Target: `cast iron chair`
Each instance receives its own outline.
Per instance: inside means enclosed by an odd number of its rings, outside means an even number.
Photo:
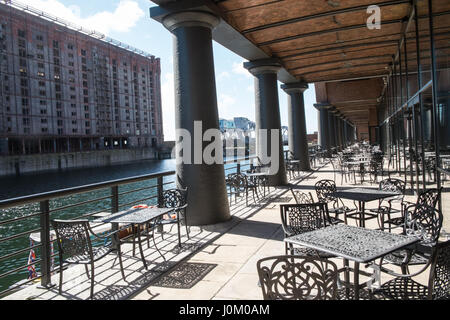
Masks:
[[[257,263],[258,274],[264,300],[335,300],[338,296],[338,269],[335,263],[329,260],[308,256],[297,256],[287,255],[285,256],[276,256],[260,259]]]
[[[357,209],[350,209],[349,207],[345,206],[341,199],[332,196],[329,194],[337,190],[335,182],[331,180],[324,179],[319,181],[315,184],[315,190],[320,203],[327,203],[328,207],[328,212],[335,214],[335,217],[331,217],[331,223],[338,223],[345,222],[347,225],[347,214],[356,210]],[[344,220],[339,219],[339,215],[344,215]]]
[[[330,224],[330,221],[326,203],[309,203],[307,204],[284,204],[280,205],[280,211],[282,226],[286,237],[289,237],[306,232],[322,228]],[[285,243],[285,251],[287,255],[289,253],[294,254],[316,256],[324,258],[332,257],[333,255],[327,253],[304,247],[294,248],[292,244]]]
[[[419,271],[412,275],[407,275],[391,274],[397,277],[381,285],[381,287],[373,292],[373,295],[382,299],[405,300],[450,300],[450,240],[434,245],[432,254],[426,265]],[[424,285],[414,280],[413,277],[424,272],[430,265],[428,284]]]
[[[420,238],[420,242],[402,249],[397,250],[384,256],[382,260],[388,262],[386,263],[400,267],[403,274],[407,275],[409,271],[409,266],[414,265],[423,265],[428,263],[430,259],[430,255],[436,245],[439,237],[443,219],[441,211],[429,206],[424,205],[422,206],[413,205],[405,209],[405,222],[403,234],[407,235],[412,235]],[[383,267],[382,262],[378,266],[374,264],[371,266],[381,271],[387,273],[392,273],[393,271]]]
[[[417,199],[416,204],[408,201],[403,201],[403,209],[402,216],[398,217],[390,218],[383,223],[389,225],[389,230],[391,230],[391,225],[399,226],[403,226],[405,221],[404,213],[406,207],[410,207],[412,205],[416,205],[416,207],[424,206],[435,207],[442,191],[442,187],[439,189],[435,188],[429,189],[420,193]]]
[[[59,283],[59,293],[62,294],[63,272],[63,268],[64,264],[81,264],[85,265],[86,273],[91,280],[90,297],[92,300],[94,289],[94,263],[108,255],[112,250],[117,250],[122,277],[125,281],[125,276],[123,268],[120,244],[118,237],[119,230],[110,233],[105,236],[100,236],[94,233],[91,228],[88,220],[52,220],[51,223],[56,235],[56,240],[58,245],[59,255],[60,278]],[[91,241],[90,234],[99,240],[103,241],[110,237],[116,238],[114,247],[112,241],[98,247],[93,247]],[[89,263],[91,266],[91,275],[89,275],[88,267]]]
[[[189,240],[189,230],[188,226],[187,221],[186,209],[188,205],[187,202],[188,189],[186,188],[184,189],[170,189],[163,192],[162,199],[162,203],[158,206],[165,208],[173,208],[174,216],[170,213],[168,216],[161,219],[156,223],[160,225],[177,224],[178,242],[178,246],[181,247],[181,228],[180,224],[183,220],[186,230],[187,237]],[[164,232],[161,232],[162,240],[163,238]]]
[[[387,221],[391,221],[391,214],[400,212],[403,217],[403,208],[404,202],[403,202],[405,191],[406,183],[399,179],[391,178],[380,181],[379,185],[378,190],[396,192],[400,195],[392,197],[379,200],[379,204],[378,208],[374,209],[370,209],[370,212],[377,213],[378,215],[378,223],[381,230],[384,230],[385,222],[385,216],[387,216]],[[400,205],[400,209],[397,209],[392,206],[396,203]],[[391,232],[391,224],[389,224],[389,232]]]
[[[298,190],[293,190],[291,187],[290,190],[293,195],[294,199],[297,204],[310,204],[314,203],[314,200],[312,195],[311,192],[306,193]]]
[[[232,196],[234,193],[235,204],[237,201],[237,196],[240,196],[241,192],[243,195],[245,192],[246,200],[246,206],[248,206],[248,191],[251,190],[253,194],[253,198],[255,203],[257,197],[259,200],[258,189],[257,191],[258,186],[257,182],[250,179],[245,175],[241,173],[232,173],[227,176],[227,184],[230,189],[230,204],[232,200]]]

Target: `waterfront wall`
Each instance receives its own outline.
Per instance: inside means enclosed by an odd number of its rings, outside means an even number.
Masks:
[[[158,152],[152,148],[141,148],[137,149],[122,149],[66,153],[46,154],[41,154],[14,156],[4,156],[0,157],[0,176],[17,175],[25,173],[36,173],[46,171],[62,170],[69,169],[107,166],[116,164],[136,162],[137,161],[158,159]]]

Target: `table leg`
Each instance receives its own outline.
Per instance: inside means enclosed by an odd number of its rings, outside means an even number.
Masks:
[[[361,202],[360,209],[360,225],[361,227],[365,227],[365,202]]]
[[[354,298],[355,300],[359,300],[359,262],[355,262],[354,267]]]
[[[349,287],[350,283],[349,274],[349,269],[348,271],[349,265],[349,260],[344,258],[343,261],[345,271],[344,275],[344,279],[346,286],[345,295],[346,293],[346,298],[349,299],[349,292],[350,294]]]
[[[140,229],[140,225],[137,225],[137,229],[138,243],[139,248],[141,256],[141,258],[143,262],[144,266],[146,270],[148,269],[147,264],[145,260],[145,259],[142,247],[141,238]]]

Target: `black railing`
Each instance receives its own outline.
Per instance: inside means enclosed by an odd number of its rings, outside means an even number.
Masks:
[[[175,171],[161,172],[75,187],[0,201],[0,210],[4,211],[8,209],[26,208],[21,212],[38,211],[21,216],[9,217],[0,221],[0,226],[3,230],[0,239],[0,263],[25,254],[32,249],[40,251],[40,258],[19,267],[15,262],[12,269],[6,271],[1,267],[0,281],[4,290],[0,291],[0,296],[23,285],[33,282],[40,278],[41,285],[47,288],[51,283],[51,262],[57,254],[52,253],[51,246],[55,240],[51,238],[50,221],[51,215],[68,216],[72,219],[86,218],[107,211],[114,213],[124,207],[128,207],[137,203],[145,201],[157,205],[159,195],[166,186],[174,187],[175,181],[168,177],[174,177]],[[22,272],[29,267],[40,265],[40,274],[35,278],[22,281],[17,285],[11,285],[3,281],[6,277]],[[22,241],[22,247],[17,249],[17,240],[29,237],[33,233],[40,233],[40,243],[25,248]],[[6,229],[13,230],[12,234],[6,233]],[[13,225],[18,223],[21,227],[17,228]],[[22,210],[16,212],[12,210],[13,216]],[[26,224],[31,225],[31,229],[26,228]],[[32,221],[33,218],[39,218],[39,221]],[[5,285],[10,287],[4,289]],[[134,185],[139,182],[139,186]],[[70,202],[75,199],[75,203]],[[12,243],[15,239],[16,243]]]

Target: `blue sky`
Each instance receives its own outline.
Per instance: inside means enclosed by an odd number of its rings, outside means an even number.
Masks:
[[[86,28],[101,32],[112,38],[123,42],[161,58],[161,78],[163,113],[163,123],[165,140],[174,140],[173,72],[172,35],[159,23],[149,18],[149,8],[156,4],[147,0],[18,0],[21,2],[40,9]],[[253,77],[242,66],[244,59],[218,44],[214,43],[214,53],[219,116],[222,118],[231,119],[236,116],[243,116],[253,120],[255,112],[254,99],[254,84]],[[317,112],[313,105],[316,101],[314,87],[311,83],[310,88],[305,91],[305,104],[307,128],[308,134],[317,131]],[[280,109],[282,125],[287,125],[287,95],[279,88]]]

